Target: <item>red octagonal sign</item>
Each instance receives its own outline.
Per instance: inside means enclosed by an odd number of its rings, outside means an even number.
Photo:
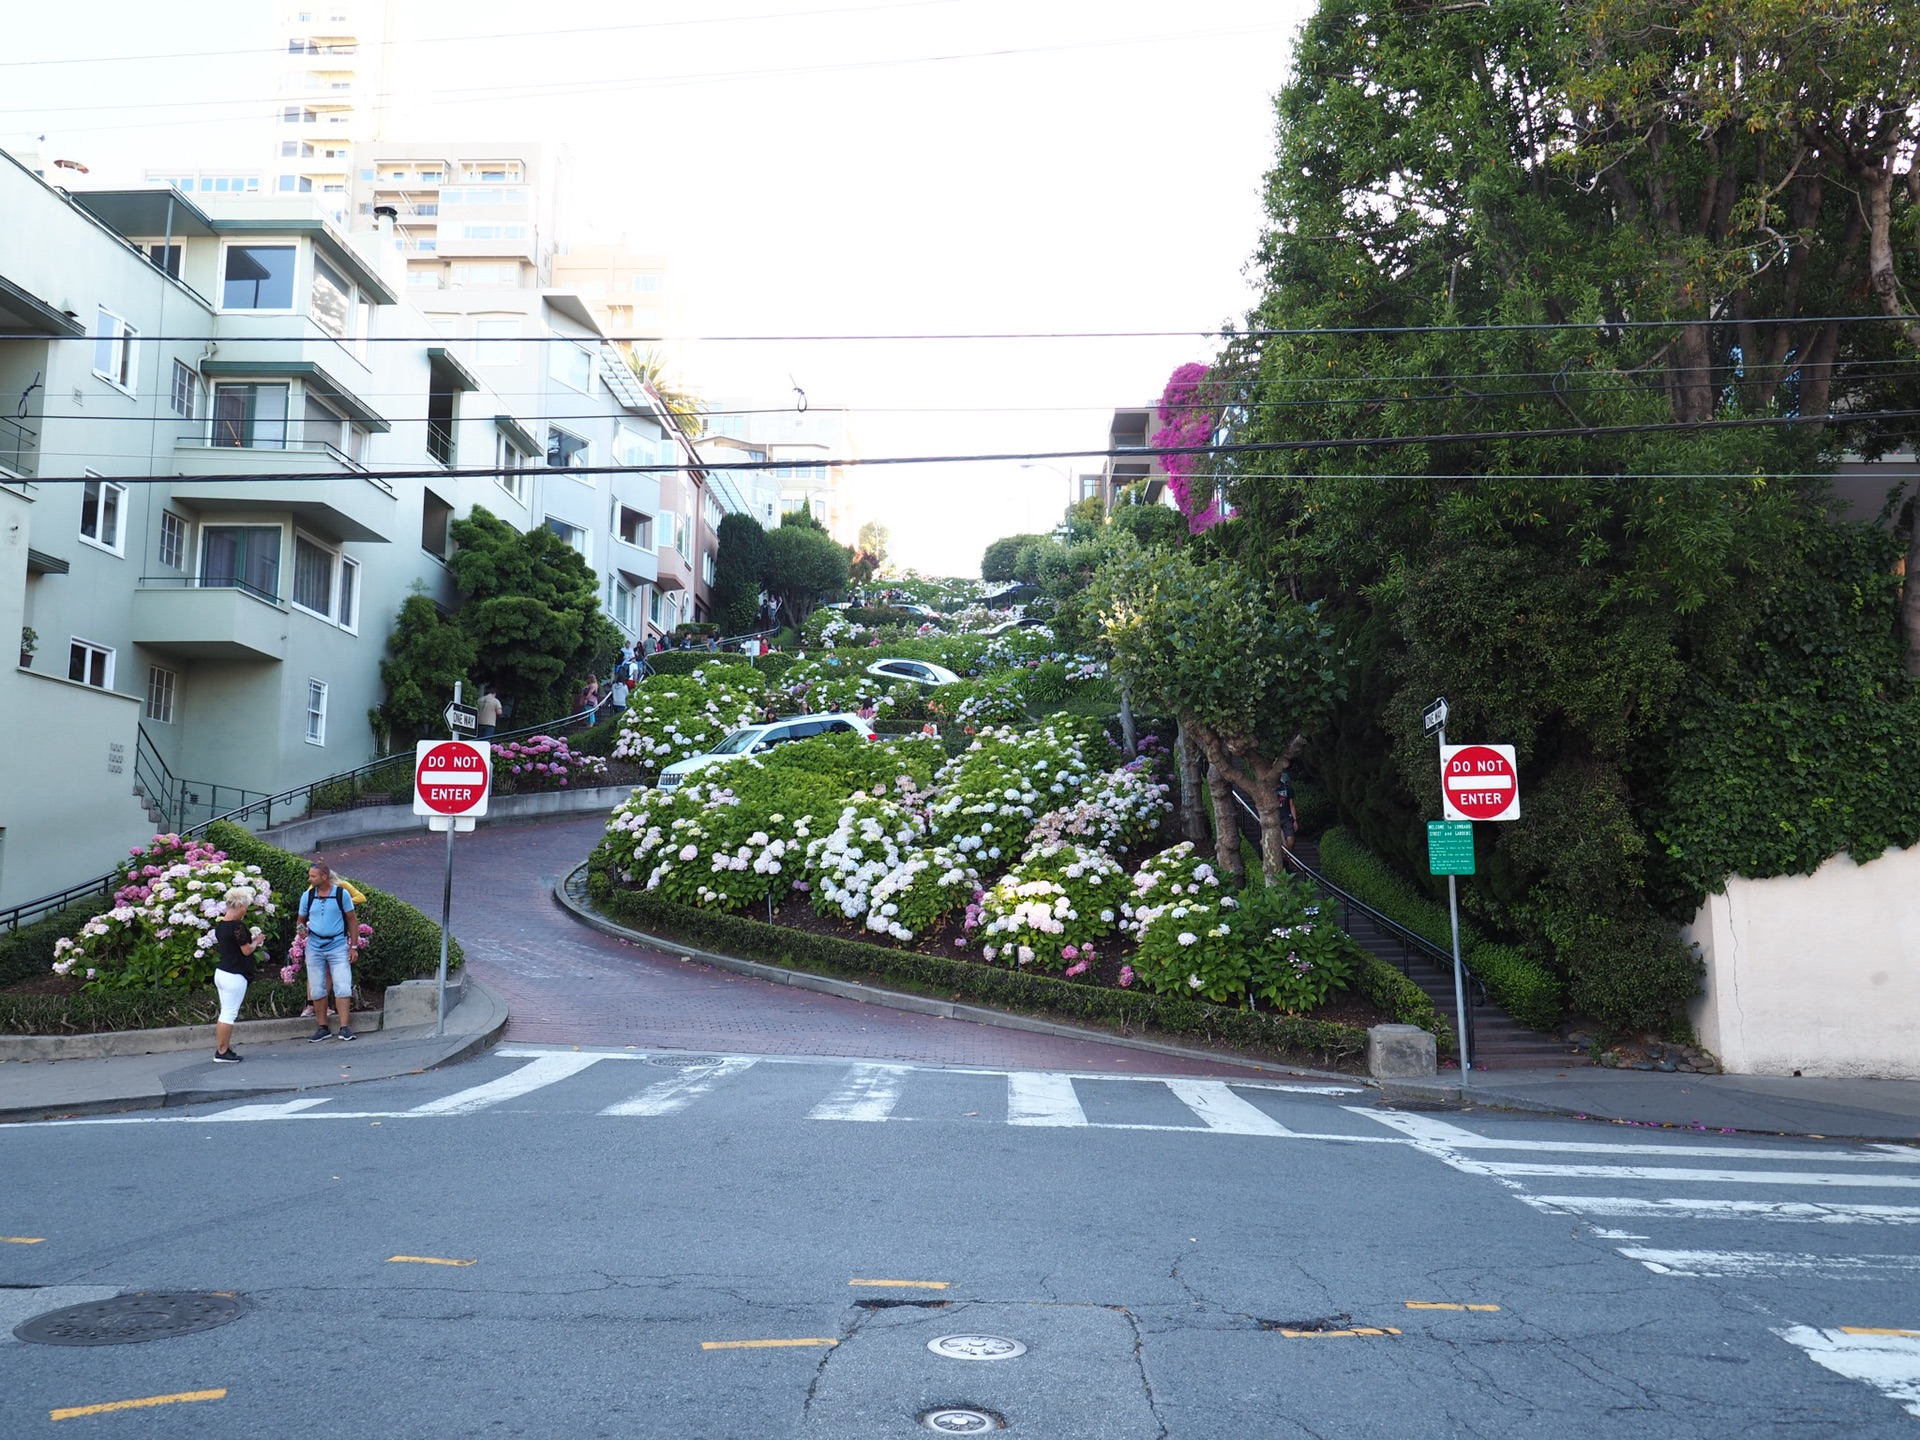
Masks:
[[[427,815],[480,816],[486,813],[490,787],[490,745],[483,741],[420,741],[417,748],[413,813]]]
[[[1519,793],[1514,748],[1509,745],[1451,745],[1442,747],[1442,784],[1444,817],[1451,820],[1504,821],[1520,818]]]

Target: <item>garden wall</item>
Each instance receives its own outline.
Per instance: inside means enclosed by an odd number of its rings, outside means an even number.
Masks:
[[[303,853],[359,839],[425,831],[426,819],[413,814],[408,803],[369,805],[293,821],[259,833],[262,838],[286,850]],[[488,815],[475,822],[478,827],[571,814],[608,813],[632,793],[633,786],[617,785],[492,797]]]
[[[1920,850],[1918,846],[1889,852],[1862,867],[1845,854],[1832,857],[1813,874],[1730,880],[1725,891],[1709,897],[1686,932],[1706,962],[1704,989],[1690,1009],[1701,1043],[1718,1057],[1727,1073],[1920,1080]]]

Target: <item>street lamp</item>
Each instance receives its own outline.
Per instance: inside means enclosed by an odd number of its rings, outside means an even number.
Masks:
[[[1050,463],[1030,460],[1019,462],[1019,468],[1023,470],[1037,468],[1047,469],[1059,475],[1066,481],[1068,493],[1067,508],[1071,508],[1077,498],[1074,494],[1075,484],[1073,474],[1061,467]]]

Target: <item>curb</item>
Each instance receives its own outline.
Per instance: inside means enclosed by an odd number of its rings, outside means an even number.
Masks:
[[[367,1076],[353,1080],[215,1090],[199,1090],[117,1097],[102,1097],[95,1100],[0,1109],[0,1124],[18,1123],[226,1102],[394,1078],[394,1075]],[[465,1061],[493,1046],[502,1036],[510,1018],[504,1003],[476,980],[468,979],[469,999],[484,998],[496,1013],[486,1028],[465,1038],[455,1049],[428,1064],[401,1073],[435,1070]]]
[[[586,868],[583,861],[555,884],[552,893],[557,904],[575,920],[602,933],[690,961],[779,984],[897,1010],[1062,1038],[1096,1043],[1298,1077],[1333,1080],[1378,1088],[1379,1082],[1366,1076],[1291,1066],[1224,1053],[1194,1049],[1019,1015],[986,1007],[943,1001],[697,949],[678,942],[622,926],[574,900],[567,892],[568,882]]]
[[[57,1035],[0,1035],[0,1063],[118,1058],[192,1050],[213,1044],[216,1026],[207,1024],[128,1031],[85,1032]],[[260,1043],[297,1038],[314,1024],[308,1016],[238,1022],[234,1028],[234,1042]],[[356,1029],[363,1022],[369,1034],[385,1028],[383,1010],[354,1011]]]

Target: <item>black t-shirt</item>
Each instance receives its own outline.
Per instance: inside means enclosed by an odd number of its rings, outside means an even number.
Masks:
[[[254,964],[251,957],[242,953],[241,947],[251,941],[250,929],[244,922],[222,919],[215,923],[214,933],[220,957],[216,968],[242,976],[250,982],[254,979]]]

